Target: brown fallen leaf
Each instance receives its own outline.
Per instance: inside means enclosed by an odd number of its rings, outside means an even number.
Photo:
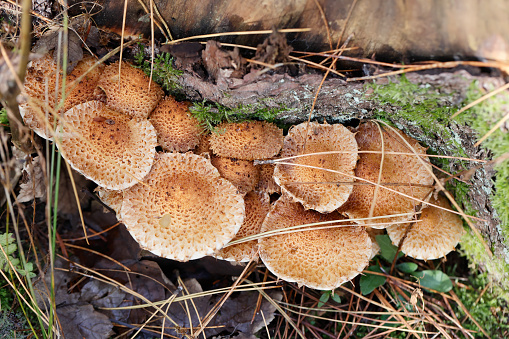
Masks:
[[[46,184],[43,170],[41,167],[41,158],[38,156],[32,159],[28,159],[23,166],[23,175],[22,180],[20,184],[20,190],[17,198],[19,202],[27,202],[39,198],[43,201],[47,200],[46,199]]]

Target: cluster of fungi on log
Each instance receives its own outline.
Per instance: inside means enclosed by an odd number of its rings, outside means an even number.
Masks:
[[[122,62],[119,76],[119,62],[93,70],[78,83],[73,82],[92,62],[86,57],[69,76],[67,83],[73,86],[62,105],[48,103],[52,94],[59,93],[57,81],[59,73],[51,58],[46,57],[31,63],[24,89],[28,95],[20,105],[27,125],[44,138],[53,138],[65,159],[76,170],[99,185],[96,191],[102,200],[110,206],[141,246],[159,256],[180,261],[186,261],[209,255],[222,259],[241,262],[261,259],[268,269],[280,278],[317,289],[331,290],[359,275],[378,250],[374,235],[383,233],[385,228],[396,246],[403,239],[401,250],[407,255],[426,260],[442,257],[456,247],[463,231],[461,219],[447,210],[451,207],[443,197],[432,197],[434,181],[425,148],[401,132],[381,126],[375,122],[363,122],[356,129],[337,124],[304,123],[292,127],[286,136],[275,124],[259,121],[220,124],[218,134],[207,134],[189,111],[189,104],[167,97],[158,85],[149,81],[142,71]],[[227,243],[249,236],[255,238],[233,245]],[[280,197],[271,204],[269,195]],[[163,152],[155,152],[158,145]]]

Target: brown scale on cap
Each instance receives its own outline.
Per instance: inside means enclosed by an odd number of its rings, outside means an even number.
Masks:
[[[425,167],[430,165],[422,165],[421,161],[412,155],[385,154],[380,184],[388,183],[395,184],[387,187],[418,199],[423,200],[428,199],[431,188],[421,185],[432,186],[434,181],[432,177]],[[397,193],[392,192],[380,187],[377,194],[372,216],[376,217],[396,214],[411,213],[415,211],[414,207],[420,203],[412,199],[404,197]],[[375,185],[366,185],[359,183],[363,185],[356,185],[348,201],[340,208],[340,212],[345,213],[351,218],[370,218],[370,208],[374,199]],[[369,122],[360,125],[356,137],[359,147],[359,151],[376,151],[381,152],[381,135],[379,129],[375,123]],[[377,183],[379,175],[381,159],[381,154],[359,152],[360,157],[355,172],[355,176]],[[383,130],[384,147],[386,152],[394,152],[413,153],[394,131]],[[398,133],[410,144],[417,153],[423,154],[427,151],[415,140],[400,132]],[[375,222],[407,221],[411,219],[412,215],[408,216],[379,219]],[[359,220],[359,224],[370,224],[368,220]],[[371,226],[377,228],[384,228],[388,226]],[[428,158],[424,156],[423,161],[428,162]]]
[[[320,290],[331,290],[352,279],[360,273],[368,264],[372,246],[371,241],[364,227],[353,227],[345,226],[319,230],[299,231],[292,233],[277,235],[259,239],[260,257],[268,269],[279,278]],[[287,198],[282,197],[273,205],[262,226],[261,232],[265,232],[293,226],[328,221],[340,220],[345,219],[337,213],[323,214],[310,210],[305,210],[301,204],[292,202]]]
[[[25,80],[25,90],[30,98],[37,99],[30,105],[25,99],[20,105],[20,112],[24,120],[25,124],[43,138],[47,139],[51,138],[51,133],[49,129],[53,127],[53,116],[52,112],[62,97],[61,87],[63,74],[59,71],[59,89],[57,95],[57,100],[55,100],[55,91],[57,86],[56,79],[56,65],[52,57],[48,54],[43,58],[33,61],[31,65],[27,70],[27,74]],[[91,71],[76,85],[74,81],[83,74],[95,63],[95,59],[91,56],[85,56],[77,65],[71,73],[66,76],[66,84],[67,92],[63,107],[58,111],[62,113],[79,104],[95,99],[94,91],[98,82],[104,66],[100,65]],[[42,116],[46,110],[44,102],[48,102],[48,120],[51,127],[47,127]],[[47,87],[48,98],[46,98],[46,85]]]
[[[461,238],[464,233],[463,223],[459,216],[448,211],[431,206],[423,207],[418,223],[417,221],[413,224],[402,244],[401,251],[411,257],[422,260],[431,260],[443,257],[455,249]],[[387,232],[393,243],[397,246],[401,240],[410,224],[398,224],[387,227]],[[438,196],[438,199],[430,198],[430,203],[447,209],[451,209],[449,202],[445,197]]]
[[[96,101],[90,101],[83,104],[78,105],[66,112],[59,121],[58,137],[60,138],[59,149],[64,157],[72,166],[76,170],[99,185],[109,189],[119,190],[129,187],[142,180],[149,172],[155,158],[156,136],[155,130],[148,120],[138,121],[123,114],[113,111],[100,102]]]
[[[245,160],[266,159],[277,155],[281,149],[283,142],[283,131],[274,124],[261,121],[247,121],[240,123],[223,123],[216,127],[219,133],[211,135],[210,142],[210,147],[214,154],[220,156]]]
[[[107,98],[107,105],[111,108],[119,112],[138,118],[147,118],[157,105],[165,93],[158,84],[152,81],[149,89],[149,79],[142,70],[133,67],[126,62],[122,62],[121,71],[121,75],[119,78],[119,63],[116,62],[105,67],[104,71],[97,85],[104,91]]]
[[[253,161],[242,160],[213,156],[212,155],[211,160],[212,165],[217,168],[221,176],[229,181],[238,188],[240,193],[244,194],[255,189],[255,187],[259,180],[259,168],[253,164]]]
[[[276,193],[281,194],[281,189],[275,181],[273,176],[275,168],[275,165],[271,164],[264,164],[262,165],[257,165],[260,169],[260,178],[258,184],[257,182],[256,190],[264,192],[271,194]]]
[[[327,213],[333,211],[342,205],[348,198],[353,189],[352,185],[346,184],[354,181],[353,176],[357,160],[357,144],[353,133],[340,124],[331,125],[312,122],[307,127],[307,122],[293,127],[285,138],[283,149],[280,154],[282,158],[304,154],[335,151],[343,151],[344,153],[314,155],[296,158],[285,161],[298,165],[291,165],[277,164],[274,173],[274,179],[281,188],[284,194],[291,196],[294,200],[303,204],[306,209],[313,209],[323,213]],[[340,172],[343,174],[322,170],[321,168]],[[316,168],[305,167],[311,166]]]
[[[245,218],[244,200],[233,185],[221,177],[218,172],[206,158],[190,153],[164,153],[158,155],[151,171],[144,181],[124,191],[124,199],[121,211],[121,217],[128,230],[143,248],[159,256],[180,261],[187,261],[209,255],[221,248],[233,238],[239,230]]]
[[[236,236],[233,240],[237,240],[242,238],[260,233],[262,224],[270,208],[270,198],[268,194],[251,191],[245,195],[244,199],[245,203],[245,210],[246,216],[244,222]],[[217,258],[231,261],[242,262],[247,262],[251,260],[257,261],[258,257],[258,240],[252,240],[243,243],[223,248],[213,255]]]
[[[197,119],[192,116],[189,110],[189,102],[178,102],[172,97],[165,97],[157,106],[151,114],[149,119],[157,131],[158,138],[158,142],[165,150],[173,152],[186,152],[196,147],[200,141],[200,136],[203,130]]]

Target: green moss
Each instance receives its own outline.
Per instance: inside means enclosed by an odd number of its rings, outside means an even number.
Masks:
[[[509,95],[505,93],[492,98],[473,108],[451,121],[449,117],[459,109],[450,102],[451,94],[442,92],[424,84],[413,84],[403,75],[398,80],[385,85],[373,84],[366,85],[371,91],[369,98],[389,106],[388,112],[380,111],[376,117],[391,122],[431,148],[428,153],[435,154],[445,154],[453,156],[466,156],[460,140],[455,131],[460,130],[466,124],[478,132],[481,137],[494,126],[509,110]],[[473,265],[481,263],[495,279],[506,285],[505,288],[509,290],[509,282],[505,282],[509,272],[509,266],[503,258],[492,258],[488,257],[483,246],[469,230],[461,244],[462,251],[469,259]],[[509,194],[509,160],[496,167],[497,172],[494,192],[490,197],[493,206],[496,211],[496,215],[501,221],[499,231],[505,239],[505,244],[509,246],[509,205],[507,201]],[[453,193],[457,201],[467,214],[475,215],[477,211],[471,206],[469,193],[471,186],[457,181],[448,183],[446,188]],[[492,152],[494,158],[509,151],[509,133],[499,129],[482,144]],[[465,163],[455,160],[435,158],[433,162],[441,168],[448,170],[455,164],[457,168],[467,168]],[[482,96],[477,83],[473,83],[468,90],[463,106]]]
[[[159,84],[167,92],[173,95],[179,95],[179,93],[181,88],[177,78],[184,73],[183,72],[174,68],[173,67],[173,60],[169,53],[161,53],[154,58],[153,67],[151,67],[152,63],[149,55],[144,52],[145,48],[142,44],[138,44],[139,51],[135,56],[135,61],[138,66],[134,67],[141,68],[148,77],[152,74],[152,80]]]
[[[240,122],[248,120],[261,120],[270,122],[274,122],[274,120],[281,112],[286,110],[286,108],[283,104],[276,108],[268,108],[262,105],[258,107],[251,105],[238,106],[234,110],[216,103],[208,104],[205,102],[198,102],[189,108],[195,118],[197,118],[200,123],[206,130],[217,133],[215,126],[223,121],[232,122]]]
[[[370,84],[366,86],[372,89],[373,94],[369,97],[382,103],[386,103],[399,108],[391,113],[384,112],[380,112],[374,117],[388,120],[395,124],[400,128],[402,127],[400,121],[402,120],[418,128],[423,134],[420,139],[424,142],[428,139],[434,139],[447,140],[449,144],[449,148],[458,156],[466,156],[450,127],[449,120],[450,116],[457,110],[449,101],[450,96],[438,92],[430,86],[423,84],[415,84],[409,81],[405,76],[401,76],[398,82],[391,82],[386,85]],[[433,146],[430,142],[428,145]]]
[[[477,131],[480,136],[484,136],[492,127],[506,115],[509,109],[509,95],[506,91],[475,106],[464,113],[464,119],[467,120],[470,126]],[[495,166],[496,173],[495,192],[491,197],[492,204],[497,212],[497,216],[501,222],[501,230],[507,244],[509,247],[509,205],[506,200],[509,198],[509,159]],[[509,134],[506,127],[506,129],[499,128],[486,139],[482,145],[491,151],[494,159],[509,152]],[[468,89],[466,102],[471,102],[482,96],[478,85],[475,83]]]

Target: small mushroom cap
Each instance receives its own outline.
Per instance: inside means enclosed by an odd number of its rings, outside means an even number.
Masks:
[[[157,105],[164,93],[161,87],[153,81],[149,83],[150,79],[146,76],[142,70],[135,68],[126,62],[122,62],[121,69],[121,75],[119,78],[119,63],[116,62],[105,67],[103,74],[97,85],[105,92],[107,99],[107,105],[114,110],[138,118],[147,118]]]
[[[432,206],[426,206],[422,210],[419,221],[413,224],[402,244],[401,251],[407,255],[416,259],[425,260],[431,260],[443,257],[455,248],[464,233],[463,223],[459,216],[451,212]],[[387,232],[392,242],[397,246],[404,235],[407,228],[412,224],[395,224],[387,228]],[[449,202],[445,197],[439,196],[437,199],[431,198],[430,203],[444,208],[451,209]]]
[[[193,151],[194,154],[200,155],[203,153],[211,153],[210,148],[210,140],[211,134],[209,133],[205,133],[200,136],[200,140],[198,145]]]
[[[354,169],[358,158],[356,141],[353,133],[342,125],[338,124],[330,125],[311,122],[308,127],[306,122],[293,127],[285,138],[281,158],[304,154],[334,151],[343,151],[348,153],[322,154],[296,158],[286,161],[296,165],[277,164],[274,173],[274,179],[281,188],[283,193],[291,196],[294,201],[302,203],[306,209],[313,209],[323,213],[332,212],[346,202],[354,186],[347,184],[335,184],[335,182],[353,182]],[[343,174],[322,170],[322,168],[337,171]],[[305,167],[311,166],[316,168]]]
[[[242,238],[260,233],[262,224],[270,208],[270,198],[268,194],[251,191],[244,196],[246,216],[244,222],[236,236],[233,240],[237,240]],[[232,246],[225,247],[214,254],[215,257],[224,260],[240,262],[247,262],[251,260],[257,261],[258,257],[258,240],[252,240]]]
[[[277,235],[259,239],[260,257],[268,269],[279,278],[320,290],[331,290],[352,279],[360,273],[368,264],[372,244],[364,226],[344,226],[334,228],[296,232]],[[337,213],[323,214],[310,210],[304,210],[301,204],[292,202],[283,197],[275,202],[263,223],[261,231],[265,232],[298,225],[345,219]],[[342,224],[339,221],[336,225]]]
[[[108,189],[119,190],[129,187],[142,180],[149,172],[154,160],[157,141],[155,130],[148,120],[139,121],[128,116],[111,110],[102,103],[97,101],[91,101],[75,106],[64,114],[59,122],[57,135],[60,141],[58,145],[63,157],[70,163],[73,168],[89,179]]]
[[[157,131],[158,142],[165,150],[173,152],[185,152],[193,149],[199,144],[201,135],[203,129],[197,119],[192,116],[189,110],[189,103],[185,102],[178,102],[172,97],[168,96],[161,100],[155,109],[150,115],[149,119]]]
[[[244,194],[255,189],[256,184],[258,183],[260,174],[258,166],[254,165],[253,161],[235,159],[222,157],[212,156],[211,161],[212,165],[217,168],[221,176],[229,181],[239,189],[240,193]]]
[[[264,164],[262,165],[257,165],[260,169],[260,178],[258,183],[256,187],[256,190],[270,194],[276,193],[281,194],[281,189],[275,181],[274,176],[275,165],[271,164]]]
[[[62,71],[58,72],[59,85],[57,90],[57,67],[52,57],[49,54],[39,59],[33,61],[28,68],[24,86],[27,96],[35,100],[29,103],[27,98],[24,98],[22,103],[20,103],[20,113],[26,125],[43,138],[47,139],[51,139],[53,124],[53,112],[58,103],[61,99],[62,95],[61,89],[63,76]],[[102,64],[91,71],[77,85],[73,82],[83,74],[95,63],[95,59],[91,56],[85,56],[77,65],[71,73],[66,76],[66,98],[63,106],[58,112],[64,112],[77,105],[94,99],[94,91],[103,68]],[[57,98],[55,101],[55,93]],[[43,116],[47,113],[47,117]],[[45,121],[47,118],[48,124]]]
[[[430,164],[423,165],[414,155],[384,154],[384,159],[380,184],[389,183],[389,188],[424,201],[428,199],[434,180],[426,168],[432,169]],[[371,204],[376,200],[372,215],[373,217],[407,213],[413,213],[415,206],[420,204],[419,202],[379,187],[377,195],[374,200],[375,185],[355,185],[349,199],[339,210],[352,218],[369,218]],[[401,138],[402,136],[418,154],[426,154],[426,149],[420,145],[416,140],[409,137],[400,131],[398,136],[395,132],[383,128],[383,132],[384,150],[388,152],[398,152],[409,153],[413,151],[408,148]],[[382,157],[380,153],[360,153],[354,175],[377,184],[380,170],[380,165]],[[359,151],[376,151],[381,152],[381,136],[380,131],[375,123],[369,122],[360,125],[355,136],[359,147]],[[389,222],[410,220],[412,215],[377,219],[377,222]],[[371,222],[367,220],[357,220],[359,224],[369,225]],[[389,225],[379,226],[371,225],[375,228],[385,228]],[[429,163],[429,158],[423,157],[424,162]]]
[[[220,156],[245,160],[266,159],[277,155],[281,149],[283,142],[283,130],[279,128],[274,124],[262,121],[248,121],[240,123],[222,123],[217,128],[219,133],[210,135],[210,147],[214,154]]]
[[[243,197],[231,183],[220,177],[218,172],[206,158],[190,153],[166,153],[158,155],[151,171],[144,181],[124,191],[124,199],[121,211],[121,218],[131,234],[143,248],[159,256],[180,261],[186,261],[212,254],[234,238],[245,218],[245,210]]]
[[[115,211],[118,218],[120,218],[120,212],[122,204],[123,198],[123,191],[119,190],[112,190],[99,186],[93,191],[98,195],[102,202]]]

